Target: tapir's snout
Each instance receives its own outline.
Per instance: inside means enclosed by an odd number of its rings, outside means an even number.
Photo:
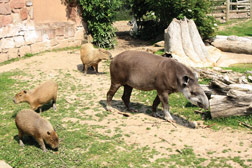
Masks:
[[[197,106],[201,108],[203,108],[207,110],[209,107],[209,102],[208,98],[205,93],[203,89],[201,88],[200,87],[200,92],[198,93],[201,93],[197,96],[199,97],[197,102]]]
[[[205,93],[204,94],[204,90],[200,87],[196,87],[195,90],[190,90],[188,87],[186,90],[186,88],[182,90],[182,92],[187,99],[193,104],[196,105],[201,108],[208,109],[209,107],[209,102],[207,97]]]
[[[204,98],[200,101],[197,102],[197,106],[201,108],[203,108],[207,110],[209,107],[209,102],[206,96],[204,96]]]

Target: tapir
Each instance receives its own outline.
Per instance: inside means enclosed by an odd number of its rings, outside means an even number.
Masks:
[[[131,93],[133,88],[145,91],[155,90],[157,91],[157,95],[153,103],[152,108],[153,114],[155,115],[158,106],[162,101],[164,115],[164,119],[169,121],[173,121],[173,118],[169,112],[168,95],[175,92],[182,92],[185,97],[193,104],[205,109],[208,109],[209,105],[208,99],[203,90],[198,83],[198,79],[196,73],[193,72],[191,68],[188,67],[174,59],[160,56],[140,51],[125,51],[114,57],[110,64],[111,85],[109,90],[107,93],[107,104],[106,106],[107,110],[112,111],[111,102],[114,95],[121,86],[124,86],[124,90],[123,94],[122,99],[127,109],[130,110],[129,106]]]

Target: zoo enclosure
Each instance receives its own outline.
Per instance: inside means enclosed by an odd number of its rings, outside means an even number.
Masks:
[[[213,8],[212,15],[213,16],[217,19],[223,22],[228,21],[231,19],[233,19],[252,18],[252,0],[213,0],[211,1],[215,4]]]

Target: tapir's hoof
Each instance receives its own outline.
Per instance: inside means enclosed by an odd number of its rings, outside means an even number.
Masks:
[[[176,122],[173,118],[167,117],[164,118],[164,119],[169,122],[172,123],[176,123]]]
[[[112,112],[112,109],[114,109],[110,106],[106,106],[106,110]]]

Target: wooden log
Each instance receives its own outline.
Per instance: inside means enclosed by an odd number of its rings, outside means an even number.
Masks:
[[[237,116],[247,115],[252,114],[252,105],[251,107],[252,101],[252,91],[249,92],[245,91],[240,91],[231,89],[231,90],[228,91],[227,96],[225,95],[213,95],[210,101],[210,111],[212,118],[222,117]]]
[[[252,41],[241,41],[237,40],[239,41],[225,40],[215,40],[212,44],[212,45],[221,50],[225,52],[244,53],[247,54],[252,54]]]

